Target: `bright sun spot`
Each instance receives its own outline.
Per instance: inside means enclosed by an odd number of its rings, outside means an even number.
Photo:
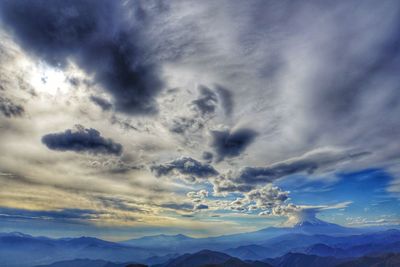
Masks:
[[[65,75],[62,70],[48,66],[49,65],[40,64],[34,71],[31,76],[31,83],[37,92],[51,94],[49,95],[66,94],[70,86]]]

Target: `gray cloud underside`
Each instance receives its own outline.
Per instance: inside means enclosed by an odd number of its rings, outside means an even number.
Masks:
[[[9,118],[12,117],[19,117],[23,115],[24,115],[25,111],[24,107],[21,105],[13,103],[9,98],[1,97],[0,95],[0,112],[5,116]]]
[[[90,98],[92,101],[94,103],[99,106],[102,110],[106,111],[111,109],[112,108],[112,104],[107,100],[103,98],[95,96],[91,96]]]
[[[198,89],[199,91],[199,97],[195,100],[193,100],[191,104],[197,109],[202,116],[209,114],[213,114],[215,112],[218,102],[217,94],[212,90],[206,86],[200,85]]]
[[[224,159],[225,157],[229,158],[238,156],[253,142],[257,135],[257,134],[254,130],[246,128],[238,129],[231,132],[227,130],[221,131],[216,130],[211,132],[212,140],[211,147],[213,147],[218,157],[219,161]]]
[[[369,156],[371,152],[363,152],[340,150],[334,150],[327,148],[309,152],[299,157],[276,163],[266,167],[244,167],[237,173],[227,173],[215,179],[214,184],[214,188],[216,192],[247,192],[259,185],[272,183],[278,179],[287,176],[299,173],[303,173],[309,175],[320,172],[334,170],[339,163],[351,162]]]
[[[151,166],[151,170],[155,173],[156,176],[165,176],[170,175],[176,173],[185,177],[185,179],[195,182],[198,179],[205,179],[209,177],[218,175],[218,172],[212,166],[208,164],[204,164],[196,160],[189,157],[183,157],[164,164],[156,165]]]
[[[97,130],[91,128],[89,129],[85,128],[82,126],[78,125],[76,130],[66,130],[65,132],[48,134],[42,137],[42,141],[49,149],[63,151],[86,152],[93,154],[99,154],[120,155],[123,148],[121,144],[115,142],[111,139],[107,139],[101,136]]]

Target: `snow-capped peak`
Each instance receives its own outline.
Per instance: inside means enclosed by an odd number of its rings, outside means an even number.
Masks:
[[[313,218],[303,218],[297,221],[293,226],[294,227],[314,226],[330,225],[331,223],[326,222],[315,217],[311,217]]]

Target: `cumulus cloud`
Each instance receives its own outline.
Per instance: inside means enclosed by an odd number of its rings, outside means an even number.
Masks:
[[[150,114],[157,111],[156,96],[163,87],[156,65],[143,57],[145,53],[145,44],[138,44],[142,41],[139,31],[143,32],[145,17],[140,4],[130,5],[130,9],[136,10],[136,12],[126,12],[126,8],[121,1],[66,1],[60,0],[52,1],[51,5],[46,1],[7,1],[1,1],[0,8],[2,21],[11,31],[22,47],[45,61],[52,66],[64,68],[68,66],[68,60],[72,60],[88,73],[94,76],[95,81],[111,94],[116,110],[131,114]],[[135,27],[130,24],[126,23],[130,18],[135,25],[139,25],[143,27]]]
[[[266,167],[247,167],[242,169],[237,173],[231,171],[210,179],[214,187],[214,194],[217,196],[224,196],[234,193],[238,193],[242,195],[228,205],[224,202],[221,208],[227,207],[232,210],[243,212],[253,212],[258,210],[260,215],[284,216],[289,218],[288,222],[298,221],[303,217],[307,217],[311,220],[318,213],[325,210],[344,208],[348,206],[350,202],[340,203],[336,205],[322,206],[298,206],[289,202],[289,192],[275,186],[273,186],[273,182],[283,177],[299,173],[305,173],[309,175],[319,171],[328,171],[336,168],[341,164],[354,161],[370,154],[366,152],[359,152],[351,150],[344,150],[328,148],[324,148],[309,152],[301,156],[283,162],[279,162]]]
[[[282,216],[287,218],[285,225],[289,226],[300,223],[305,222],[313,222],[318,223],[321,221],[315,216],[319,213],[325,210],[340,209],[344,209],[348,207],[353,202],[347,201],[331,205],[323,205],[313,206],[297,205],[290,203],[286,205],[278,205],[269,210],[265,212],[260,214],[261,215]]]
[[[254,202],[256,208],[264,210],[267,209],[271,208],[275,206],[280,205],[286,201],[289,197],[289,192],[287,191],[282,191],[280,188],[272,186],[273,185],[269,184],[265,186],[260,188],[254,189],[245,194],[244,194],[246,199],[250,202]]]
[[[203,199],[207,197],[208,197],[209,192],[207,190],[201,189],[203,190],[195,191],[191,191],[187,193],[187,197],[191,199]]]
[[[191,191],[186,194],[187,198],[188,198],[194,203],[194,207],[193,209],[194,211],[203,210],[209,209],[209,205],[207,204],[206,200],[208,197],[209,193],[207,190],[203,189],[202,190],[196,191]]]
[[[121,144],[115,142],[111,139],[107,139],[101,136],[99,132],[92,128],[85,128],[78,124],[75,130],[71,130],[69,129],[64,132],[48,134],[42,137],[42,141],[49,149],[54,150],[63,151],[86,152],[92,154],[98,154],[121,155],[123,148]]]
[[[185,180],[193,182],[197,181],[198,179],[202,179],[218,175],[218,172],[211,165],[207,164],[203,164],[196,160],[189,157],[184,157],[177,159],[170,162],[158,165],[151,166],[151,170],[155,173],[156,176],[179,175],[183,176]]]
[[[278,207],[284,206],[286,202],[289,198],[289,191],[284,191],[277,187],[270,184],[260,187],[254,189],[247,192],[242,193],[242,197],[237,198],[233,201],[228,204],[223,202],[221,208],[229,208],[227,209],[243,212],[253,212],[258,210],[262,213],[271,213],[271,210]]]
[[[211,131],[212,138],[211,147],[213,147],[218,157],[217,160],[220,161],[224,159],[225,157],[230,158],[238,156],[252,143],[257,135],[256,131],[246,128],[240,128],[242,129],[237,129],[233,131],[226,130],[222,131]]]

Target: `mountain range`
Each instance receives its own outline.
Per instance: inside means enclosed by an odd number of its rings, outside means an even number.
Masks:
[[[317,220],[312,221],[302,221],[292,227],[270,227],[253,232],[204,238],[194,238],[183,235],[159,235],[127,240],[119,243],[107,241],[91,237],[67,238],[56,239],[45,237],[37,237],[17,232],[0,234],[0,267],[29,267],[58,263],[54,267],[64,266],[83,267],[87,266],[100,267],[115,267],[124,266],[129,263],[144,263],[152,266],[167,267],[173,267],[186,266],[180,264],[189,261],[192,267],[194,263],[212,266],[284,266],[288,262],[294,261],[307,266],[317,265],[328,267],[353,259],[366,256],[400,252],[400,231],[396,229],[377,231],[371,228],[367,229],[349,228]],[[71,265],[69,261],[78,261]],[[90,263],[86,265],[85,261]]]
[[[353,234],[359,234],[371,232],[371,229],[363,228],[350,228],[327,222],[314,218],[316,219],[298,221],[293,227],[269,227],[253,232],[244,233],[203,238],[193,238],[183,235],[163,235],[149,236],[136,239],[131,239],[121,242],[121,244],[130,245],[166,253],[186,252],[188,253],[206,249],[222,251],[235,247],[250,245],[257,245],[264,244],[267,240],[284,235],[293,234],[312,235],[329,233],[330,236],[341,236]]]
[[[340,259],[333,257],[322,257],[314,255],[308,255],[300,253],[289,253],[277,258],[271,259],[266,259],[262,261],[245,261],[235,258],[223,253],[208,250],[204,250],[193,254],[186,254],[170,260],[163,264],[152,266],[155,267],[322,267],[320,266],[329,267],[398,267],[400,262],[400,253],[390,253],[372,256],[365,256],[353,259]],[[58,262],[48,265],[34,266],[37,267],[148,267],[147,265],[123,263],[115,263],[98,260],[77,259],[77,260],[64,261]]]

